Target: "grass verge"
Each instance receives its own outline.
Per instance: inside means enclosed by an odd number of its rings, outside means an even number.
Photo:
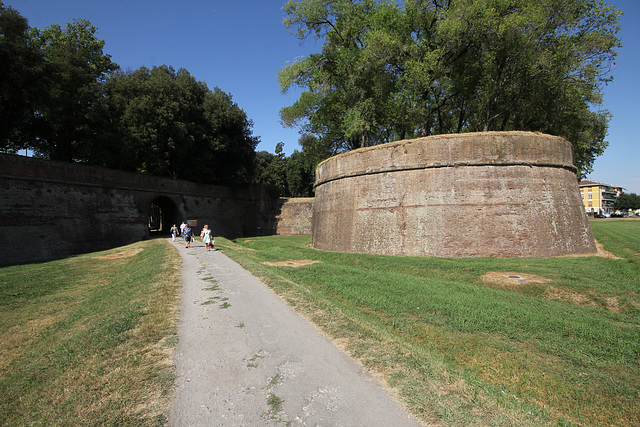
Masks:
[[[151,240],[108,251],[84,255],[56,261],[0,268],[0,421],[6,426],[46,425],[161,425],[166,423],[166,411],[174,379],[171,353],[177,342],[176,329],[180,257],[173,246],[163,240]]]
[[[273,236],[232,240],[216,239],[217,247],[261,279],[371,371],[387,382],[408,410],[427,423],[442,425],[640,425],[640,221],[591,222],[594,236],[619,258],[583,257],[497,259],[463,259],[395,257],[323,252],[310,248],[308,236]]]

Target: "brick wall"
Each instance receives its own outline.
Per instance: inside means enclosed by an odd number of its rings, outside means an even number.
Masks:
[[[204,224],[209,224],[216,236],[235,237],[255,235],[258,229],[272,223],[277,207],[277,199],[270,198],[261,185],[230,187],[200,184],[77,164],[51,161],[12,155],[0,154],[0,234],[0,264],[34,261],[61,257],[124,245],[151,237],[148,225],[149,208],[152,202],[163,206],[164,228],[167,232],[171,224],[189,220],[197,220],[197,233]]]
[[[280,202],[280,207],[279,212],[276,216],[276,229],[275,233],[281,235],[312,235],[313,198],[283,198]]]
[[[329,159],[319,165],[316,174],[316,196],[313,208],[313,245],[317,248],[336,251],[398,255],[457,257],[483,257],[551,256],[571,254],[594,253],[596,249],[580,198],[570,144],[561,138],[529,132],[488,132],[437,136],[397,142],[353,151]]]

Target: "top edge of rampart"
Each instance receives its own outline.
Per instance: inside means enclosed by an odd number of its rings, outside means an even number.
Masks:
[[[408,139],[362,148],[337,155],[319,163],[316,172],[316,187],[322,183],[345,177],[392,171],[439,167],[471,166],[478,165],[530,165],[563,167],[575,171],[573,164],[573,149],[568,141],[560,137],[538,132],[520,131],[493,131],[436,135],[412,139]]]

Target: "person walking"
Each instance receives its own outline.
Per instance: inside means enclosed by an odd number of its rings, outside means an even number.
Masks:
[[[190,248],[191,241],[192,235],[192,230],[189,225],[190,224],[186,224],[183,230],[183,237],[185,241],[185,246],[186,248]]]
[[[183,220],[180,226],[180,236],[182,236],[183,237],[183,241],[184,241],[184,229],[186,225]]]
[[[211,235],[211,231],[208,226],[208,225],[205,224],[201,233],[202,241],[205,243],[206,251],[209,251],[212,246],[213,248],[213,240]]]
[[[170,230],[170,233],[172,237],[172,241],[175,242],[176,238],[176,237],[178,234],[178,229],[174,223]]]

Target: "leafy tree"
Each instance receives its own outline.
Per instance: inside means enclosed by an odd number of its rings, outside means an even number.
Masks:
[[[279,73],[279,80],[284,92],[294,84],[308,89],[293,106],[284,108],[281,113],[285,125],[293,125],[306,118],[310,121],[304,131],[323,135],[325,139],[332,139],[338,149],[351,149],[382,142],[380,129],[387,117],[385,113],[392,101],[393,86],[385,69],[384,57],[366,49],[367,32],[380,17],[379,6],[374,0],[355,2],[345,0],[332,2],[306,0],[298,3],[290,0],[284,7],[290,16],[284,23],[290,28],[297,24],[297,34],[301,39],[313,34],[316,38],[325,37],[326,41],[321,54],[315,54],[287,66]],[[385,3],[385,7],[395,9]]]
[[[208,183],[235,184],[250,182],[253,173],[255,150],[258,140],[251,132],[252,123],[227,93],[215,88],[213,92],[183,69],[177,71],[167,66],[141,69],[125,73],[103,52],[104,42],[96,37],[97,29],[86,20],[75,20],[64,28],[54,25],[43,30],[28,27],[27,20],[13,9],[4,7],[0,2],[0,137],[4,144],[3,151],[13,152],[26,147],[33,149],[36,156],[65,161],[77,161],[101,166]]]
[[[616,200],[614,207],[617,210],[626,211],[631,210],[635,210],[640,209],[640,196],[635,193],[621,193]]]
[[[286,167],[286,174],[288,190],[288,194],[293,197],[309,197],[313,196],[313,188],[315,175],[313,170],[315,169],[303,152],[295,150],[287,160]]]
[[[5,152],[16,152],[24,147],[34,139],[31,131],[33,126],[36,108],[40,94],[44,92],[41,81],[44,59],[40,50],[34,45],[29,28],[27,19],[23,17],[14,9],[10,7],[5,7],[0,1],[0,141]]]
[[[276,188],[279,196],[288,196],[286,168],[286,157],[284,153],[284,143],[280,142],[276,144],[275,153],[272,157],[264,173],[267,179],[264,183],[271,185]]]
[[[256,153],[254,175],[253,182],[256,183],[270,184],[273,183],[271,178],[269,174],[270,166],[274,161],[276,157],[275,155],[266,151],[260,151]]]
[[[92,161],[110,167],[207,183],[238,184],[249,182],[253,172],[256,145],[258,141],[251,133],[252,123],[245,114],[232,100],[232,96],[216,88],[210,92],[205,83],[198,81],[184,69],[175,70],[167,65],[149,69],[144,67],[132,72],[115,74],[105,83],[105,92],[113,130],[110,136],[111,144],[102,146],[102,151],[95,150],[96,157]]]
[[[329,141],[321,139],[314,135],[306,133],[299,138],[298,142],[301,147],[307,163],[313,172],[318,164],[324,160],[339,153],[333,149],[333,144]]]
[[[312,37],[324,40],[322,51],[287,65],[280,72],[279,79],[283,92],[294,85],[305,89],[297,102],[281,111],[283,123],[320,136],[337,150],[346,150],[401,138],[442,133],[497,130],[532,130],[563,136],[573,143],[576,164],[583,175],[591,170],[594,159],[605,150],[609,113],[591,109],[601,103],[601,87],[610,80],[609,72],[616,54],[619,11],[596,0],[539,0],[468,0],[442,1],[406,0],[402,8],[390,0],[289,0],[285,6],[285,26],[301,39]]]
[[[36,153],[47,158],[66,161],[83,160],[97,134],[108,126],[104,121],[104,98],[102,92],[102,83],[110,72],[119,68],[117,64],[112,62],[109,55],[103,53],[104,42],[96,37],[97,28],[86,20],[75,20],[63,29],[56,24],[42,30],[31,28],[32,41],[37,44],[44,57],[45,62],[41,76],[45,90],[37,105],[35,125],[36,138],[29,143]]]
[[[272,154],[265,151],[258,152],[256,156],[256,170],[254,182],[266,184],[275,195],[286,197],[313,197],[315,178],[315,169],[320,162],[334,155],[320,139],[311,134],[303,134],[298,141],[303,151],[296,150],[287,158],[283,152],[284,144],[281,142],[276,145],[276,154]]]
[[[276,145],[276,155],[265,151],[256,152],[256,165],[253,182],[266,185],[271,195],[275,197],[288,196],[286,169],[286,158],[283,152],[283,148],[284,144],[281,142]]]

